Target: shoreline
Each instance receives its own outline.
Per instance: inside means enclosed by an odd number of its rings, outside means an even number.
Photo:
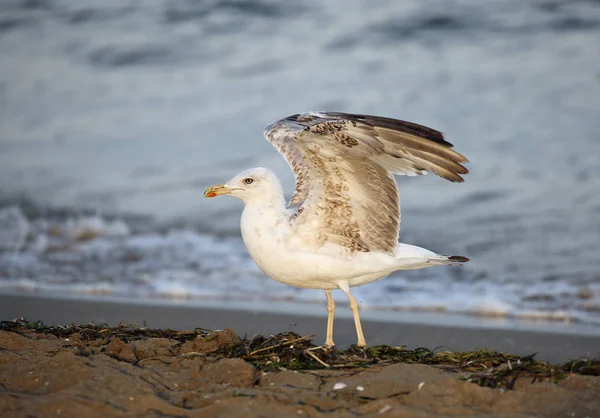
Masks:
[[[546,332],[570,335],[584,335],[600,337],[600,324],[586,323],[564,319],[531,316],[527,317],[487,314],[473,315],[466,313],[432,309],[380,309],[359,305],[361,320],[386,323],[476,328],[538,332]],[[233,299],[229,300],[210,298],[150,298],[146,299],[122,297],[109,294],[80,293],[64,294],[53,292],[26,292],[10,289],[0,289],[0,300],[7,298],[22,298],[43,299],[51,301],[71,301],[85,303],[102,303],[162,308],[210,309],[230,311],[242,311],[278,315],[293,315],[323,318],[327,318],[325,302],[301,302],[289,300],[274,299],[261,301]],[[353,319],[352,313],[345,304],[337,303],[335,314],[336,319]]]
[[[3,417],[46,416],[120,417],[124,416],[219,417],[364,417],[487,416],[501,418],[549,417],[564,416],[593,417],[600,408],[600,361],[572,361],[554,366],[531,358],[482,350],[466,352],[432,351],[425,348],[409,350],[381,345],[365,349],[330,350],[315,346],[305,337],[292,332],[242,338],[230,330],[212,331],[199,329],[183,331],[153,329],[130,326],[107,327],[90,324],[49,327],[33,322],[12,321],[0,323],[0,379],[5,382],[0,400],[0,413]]]
[[[127,301],[104,298],[75,299],[66,297],[16,294],[0,294],[0,320],[11,320],[17,317],[23,317],[30,321],[41,321],[48,325],[93,322],[97,324],[106,323],[113,326],[119,323],[135,323],[153,328],[192,329],[198,327],[215,330],[229,328],[239,335],[250,337],[255,334],[270,335],[289,331],[305,336],[315,334],[312,338],[315,344],[321,344],[325,336],[326,317],[324,308],[320,305],[310,306],[282,302],[264,305],[237,303],[231,307],[223,307],[223,303],[205,303],[201,306],[181,303],[159,303],[155,301]],[[545,322],[542,330],[524,321],[489,318],[472,318],[425,312],[385,312],[363,311],[361,315],[366,338],[370,346],[376,345],[405,346],[409,349],[424,347],[431,349],[458,351],[469,351],[482,348],[524,356],[537,353],[536,359],[555,364],[578,358],[600,358],[600,334],[597,327],[586,327],[579,324],[569,324]],[[336,311],[334,338],[338,347],[344,348],[356,342],[354,326],[349,310],[341,306]],[[284,314],[276,309],[286,307]]]

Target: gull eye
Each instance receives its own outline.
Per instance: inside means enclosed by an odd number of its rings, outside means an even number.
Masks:
[[[255,181],[251,178],[246,178],[242,181],[246,184],[248,184],[248,185],[253,183]]]

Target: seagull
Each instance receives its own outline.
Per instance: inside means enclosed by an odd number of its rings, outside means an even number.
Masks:
[[[265,274],[278,282],[301,288],[324,289],[327,301],[328,318],[325,347],[334,348],[333,326],[335,306],[331,290],[340,289],[347,295],[353,315],[359,347],[366,347],[357,302],[349,289],[378,280],[397,270],[414,270],[440,265],[451,265],[469,261],[467,257],[440,255],[423,248],[398,242],[400,227],[400,209],[398,188],[393,174],[416,176],[431,172],[452,182],[464,182],[461,176],[469,171],[462,165],[468,159],[452,149],[453,145],[445,140],[441,132],[415,123],[376,116],[330,112],[308,112],[287,117],[268,126],[263,134],[292,167],[296,183],[295,192],[286,206],[282,185],[276,175],[267,168],[252,168],[238,174],[224,184],[212,186],[205,191],[204,197],[230,195],[242,200],[244,207],[241,217],[241,235],[250,255]]]

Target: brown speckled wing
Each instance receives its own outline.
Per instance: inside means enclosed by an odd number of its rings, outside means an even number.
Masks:
[[[294,139],[296,133],[306,128],[306,127],[291,121],[288,123],[286,118],[267,127],[264,132],[265,136],[277,150],[286,160],[294,172],[296,184],[295,192],[289,203],[290,206],[300,204],[305,201],[309,191],[310,177],[307,165],[297,144]]]
[[[461,175],[469,172],[461,163],[468,161],[465,157],[453,150],[440,132],[414,123],[373,116],[326,112],[312,112],[287,117],[265,128],[265,136],[287,160],[296,175],[296,191],[290,204],[302,204],[293,224],[295,234],[313,245],[323,245],[330,242],[346,247],[350,252],[363,251],[379,251],[395,254],[400,226],[400,210],[398,189],[392,173],[408,175],[420,175],[430,171],[452,181],[463,181]]]

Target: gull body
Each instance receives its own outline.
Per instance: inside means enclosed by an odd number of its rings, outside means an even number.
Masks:
[[[245,206],[241,218],[241,233],[249,253],[264,273],[276,281],[297,287],[325,290],[328,303],[328,318],[326,346],[333,346],[333,323],[334,305],[331,290],[340,289],[347,293],[354,316],[359,346],[366,345],[360,322],[357,303],[350,291],[351,287],[363,285],[382,278],[397,270],[410,270],[469,261],[465,257],[440,255],[420,247],[398,243],[400,216],[397,187],[389,171],[412,175],[424,174],[426,169],[437,170],[450,180],[461,181],[466,169],[458,163],[467,160],[456,152],[444,153],[450,144],[441,147],[433,141],[431,158],[437,165],[428,167],[419,149],[413,151],[417,156],[412,162],[404,144],[387,152],[383,147],[377,152],[377,143],[368,141],[386,136],[374,130],[377,124],[395,128],[394,133],[405,127],[409,131],[405,141],[418,148],[420,143],[414,140],[428,141],[415,134],[415,128],[430,129],[406,122],[368,116],[321,112],[287,117],[268,127],[265,135],[288,160],[296,176],[296,193],[287,206],[280,181],[272,171],[261,167],[249,169],[237,175],[224,184],[208,188],[204,197],[231,195],[242,200]],[[386,160],[388,153],[393,153],[394,158],[407,161]],[[438,154],[442,155],[452,163],[445,163]]]
[[[399,244],[395,255],[379,252],[358,252],[351,255],[337,244],[327,243],[316,249],[296,235],[293,230],[293,222],[296,211],[287,210],[281,185],[275,174],[268,169],[260,167],[244,171],[226,183],[223,187],[234,190],[230,194],[243,200],[245,205],[241,216],[241,229],[242,237],[250,255],[265,274],[279,282],[301,288],[326,289],[340,289],[340,283],[347,283],[349,287],[360,286],[381,278],[397,270],[411,270],[435,265],[446,259],[426,249],[406,244]],[[254,179],[251,185],[245,185],[242,181],[249,178]]]

